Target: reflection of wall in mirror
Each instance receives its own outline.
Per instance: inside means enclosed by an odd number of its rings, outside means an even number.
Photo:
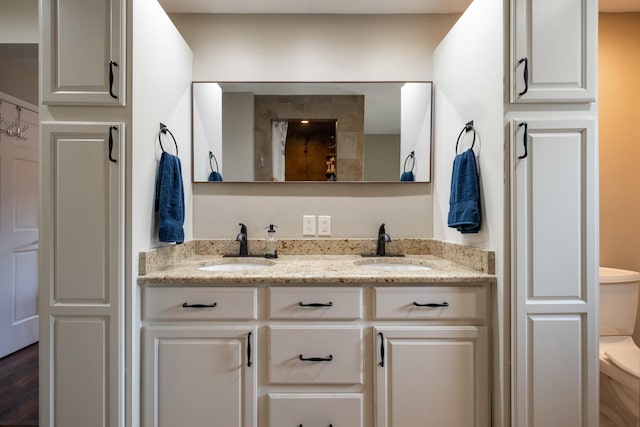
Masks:
[[[364,159],[364,180],[370,182],[381,182],[398,181],[400,176],[401,171],[398,165],[400,162],[400,134],[365,134]]]
[[[219,170],[224,176],[222,150],[222,116],[221,112],[222,108],[222,91],[219,85],[215,84],[209,84],[207,85],[200,85],[199,89],[193,91],[193,156],[194,160],[193,169],[193,176],[195,181],[207,181],[211,172],[211,168],[209,160],[209,152],[212,152],[218,161]]]
[[[431,153],[430,149],[431,133],[431,84],[415,83],[410,82],[403,85],[401,89],[401,138],[400,167],[403,168],[405,160],[409,154],[413,151],[415,152],[415,166],[413,171],[416,181],[428,181],[430,177],[429,166],[431,162]]]

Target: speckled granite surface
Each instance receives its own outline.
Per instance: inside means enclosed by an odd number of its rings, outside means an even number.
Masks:
[[[387,245],[387,254],[405,254],[405,257],[363,257],[359,255],[375,253],[375,241],[371,239],[285,239],[279,241],[278,259],[268,260],[259,256],[264,250],[264,240],[249,240],[250,255],[257,255],[248,258],[228,257],[222,255],[237,255],[238,243],[231,240],[194,240],[181,245],[158,248],[140,253],[139,284],[203,284],[286,284],[315,283],[319,284],[408,283],[494,283],[494,252],[430,239],[395,239]],[[254,270],[230,271],[202,271],[199,267],[221,263],[238,263],[269,264],[265,267]],[[377,269],[362,264],[382,262],[389,264],[396,263],[430,267],[425,270],[413,271]]]

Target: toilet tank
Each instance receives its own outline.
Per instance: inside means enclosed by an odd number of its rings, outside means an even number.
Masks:
[[[629,336],[633,334],[638,305],[638,296],[640,292],[640,273],[633,271],[624,270],[604,267],[600,267],[600,302],[600,335],[625,335]]]

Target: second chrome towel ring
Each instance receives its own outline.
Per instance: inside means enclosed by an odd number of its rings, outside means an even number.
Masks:
[[[457,139],[455,150],[456,156],[458,153],[458,146],[461,138],[463,134],[465,134],[471,131],[473,132],[473,140],[470,149],[473,149],[475,144],[476,136],[476,131],[474,127],[474,123],[472,119],[470,122],[466,123],[464,127],[460,132]]]

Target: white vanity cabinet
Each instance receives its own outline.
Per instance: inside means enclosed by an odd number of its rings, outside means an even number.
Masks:
[[[255,322],[257,288],[248,288],[144,287],[143,300],[142,360],[143,364],[143,425],[147,427],[198,426],[253,427],[257,426],[257,384],[258,334]]]
[[[592,0],[511,0],[511,51],[510,55],[511,95],[511,102],[517,103],[538,102],[578,102],[582,103],[594,101],[596,96],[597,1]]]
[[[44,104],[105,105],[125,105],[126,96],[125,89],[125,58],[126,27],[125,15],[126,5],[125,0],[46,0],[41,3],[43,42],[41,46],[44,76],[42,80],[42,100]]]
[[[375,423],[376,427],[409,427],[419,425],[447,427],[489,427],[490,421],[488,338],[485,324],[487,311],[487,291],[485,287],[462,286],[444,287],[433,287],[375,288],[374,330],[375,334]],[[403,320],[405,325],[396,321]]]
[[[489,285],[482,283],[445,286],[425,285],[390,286],[360,285],[262,285],[258,287],[216,287],[144,286],[142,294],[142,392],[143,408],[142,425],[146,427],[185,425],[193,426],[292,427],[413,427],[419,425],[450,427],[488,427],[490,423],[490,405],[488,324]]]
[[[339,426],[364,427],[364,410],[365,364],[364,360],[363,287],[269,287],[269,302],[267,374],[269,387],[268,400],[268,427],[291,426]]]

